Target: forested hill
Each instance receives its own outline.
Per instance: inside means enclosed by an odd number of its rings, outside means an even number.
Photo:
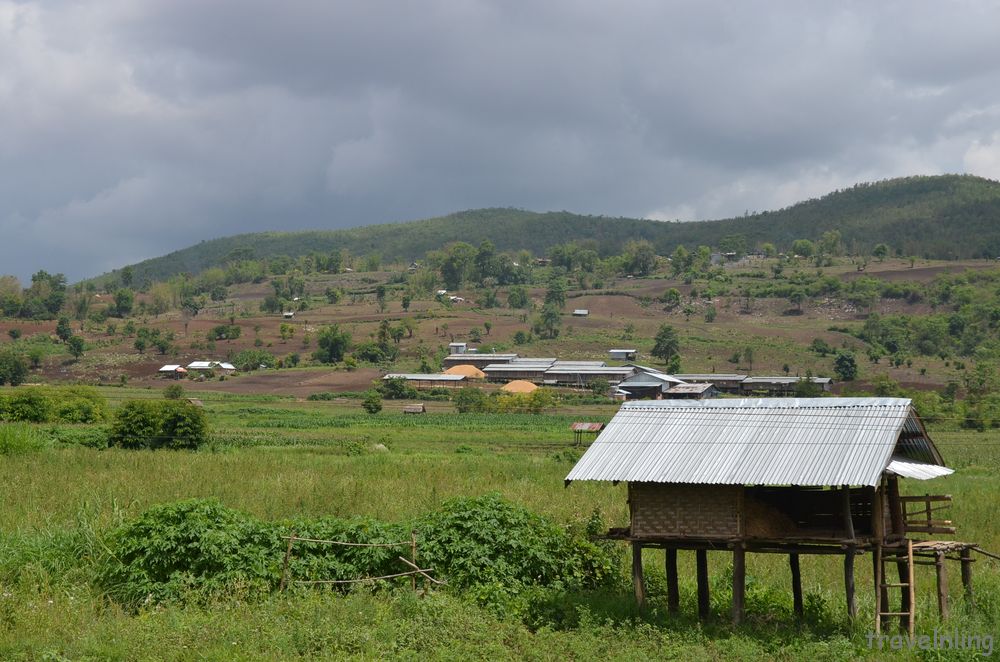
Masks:
[[[525,249],[542,256],[550,246],[573,240],[594,240],[603,255],[618,253],[627,241],[641,238],[653,242],[659,254],[670,254],[678,244],[718,246],[723,237],[741,234],[747,248],[769,241],[783,251],[796,239],[818,239],[825,231],[839,230],[844,245],[850,252],[865,252],[881,242],[900,254],[941,259],[1000,256],[1000,183],[968,175],[927,176],[911,177],[858,185],[782,209],[722,220],[678,223],[555,212],[538,213],[514,209],[483,209],[466,211],[431,219],[340,230],[254,233],[216,239],[133,265],[136,282],[159,280],[181,272],[197,273],[210,266],[221,266],[235,255],[258,258],[280,255],[293,256],[344,249],[357,256],[379,253],[383,261],[412,260],[451,241],[461,240],[475,245],[488,238],[500,252]]]

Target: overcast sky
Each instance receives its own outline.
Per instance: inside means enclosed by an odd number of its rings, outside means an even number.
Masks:
[[[858,182],[904,175],[967,172],[1000,180],[1000,5],[996,2],[749,2],[395,0],[332,1],[180,0],[0,1],[0,271],[26,279],[38,269],[64,273],[73,281],[209,239],[249,231],[341,227],[422,218],[475,207],[500,206],[662,219],[701,220],[781,207]]]

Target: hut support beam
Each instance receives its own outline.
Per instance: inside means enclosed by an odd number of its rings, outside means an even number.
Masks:
[[[845,589],[846,595],[847,611],[849,619],[853,621],[857,613],[855,595],[855,576],[854,569],[856,553],[856,548],[852,545],[845,550],[844,569]]]
[[[911,608],[910,589],[909,585],[911,581],[909,564],[905,555],[899,554],[896,563],[899,582],[905,590],[901,590],[900,609],[900,628],[909,631],[910,627],[910,619],[908,615]]]
[[[642,544],[637,542],[632,542],[632,574],[636,601],[639,608],[643,609],[645,605],[645,589],[642,562]]]
[[[947,619],[949,615],[947,573],[945,563],[945,553],[941,551],[935,552],[935,564],[937,584],[937,597],[939,613],[942,620]]]
[[[677,613],[679,610],[679,596],[678,581],[677,558],[677,549],[673,548],[669,548],[665,550],[665,570],[667,586],[667,601],[669,613]]]
[[[803,601],[799,554],[789,554],[789,563],[791,572],[794,614],[800,619],[803,617],[804,613]]]
[[[708,575],[707,550],[696,550],[696,554],[698,602],[698,615],[701,620],[707,620],[709,616],[709,588]]]
[[[733,555],[733,592],[732,615],[733,624],[739,626],[743,620],[745,608],[745,583],[746,573],[745,562],[746,552],[742,543],[737,543],[734,548]]]
[[[963,587],[965,600],[971,604],[974,602],[972,579],[972,565],[973,561],[971,555],[971,549],[965,548],[960,552],[961,570],[961,576]]]

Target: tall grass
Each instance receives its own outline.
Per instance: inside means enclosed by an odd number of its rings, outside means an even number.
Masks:
[[[15,455],[29,453],[41,450],[49,446],[50,442],[48,436],[35,426],[24,423],[0,423],[0,456],[7,455]]]
[[[626,576],[626,548],[621,547],[622,586],[604,594],[550,594],[539,596],[534,614],[501,615],[477,608],[468,595],[437,595],[421,602],[404,593],[371,595],[360,591],[346,598],[319,594],[278,597],[251,606],[232,599],[209,607],[161,607],[133,617],[108,606],[89,581],[90,559],[101,553],[103,532],[152,505],[192,497],[217,497],[226,505],[269,520],[297,517],[368,515],[385,521],[404,521],[437,508],[446,498],[494,492],[563,523],[580,520],[598,508],[613,527],[628,524],[625,487],[598,483],[562,484],[574,456],[569,421],[602,418],[556,415],[493,418],[438,414],[410,417],[390,413],[372,417],[324,403],[218,401],[205,403],[218,437],[212,451],[182,453],[62,447],[31,453],[48,445],[43,430],[29,425],[0,425],[0,448],[18,438],[18,451],[0,453],[0,659],[52,657],[135,659],[160,650],[180,651],[177,657],[279,659],[299,656],[556,658],[629,657],[646,660],[680,656],[704,659],[832,659],[881,657],[864,642],[874,601],[869,557],[857,562],[859,621],[852,627],[845,617],[842,559],[809,555],[801,560],[808,619],[799,630],[792,616],[788,561],[783,555],[748,555],[747,626],[733,631],[728,625],[731,553],[710,551],[713,621],[703,626],[695,622],[694,554],[680,553],[682,615],[667,616],[662,552],[644,552],[650,608],[636,612]],[[1000,441],[996,432],[930,431],[955,474],[932,482],[902,481],[906,493],[952,493],[957,539],[978,542],[991,551],[1000,551],[995,505],[1000,495]],[[976,608],[965,607],[957,565],[951,565],[952,628],[971,633],[1000,633],[1000,564],[980,556],[975,567]],[[928,632],[937,624],[933,568],[917,568],[919,632]]]

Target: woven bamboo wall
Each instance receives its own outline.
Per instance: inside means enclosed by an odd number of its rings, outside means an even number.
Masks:
[[[742,486],[730,486],[643,483],[629,483],[629,500],[631,512],[631,535],[639,537],[669,536],[716,537],[729,538],[740,534],[740,506]]]

